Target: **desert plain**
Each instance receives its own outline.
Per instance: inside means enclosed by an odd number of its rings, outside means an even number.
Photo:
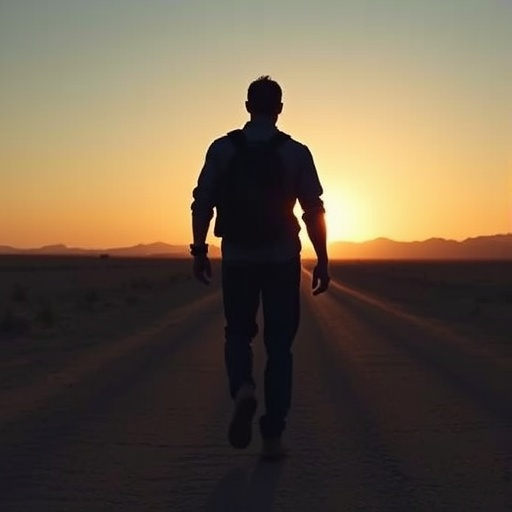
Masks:
[[[302,322],[294,347],[295,375],[292,406],[285,438],[290,455],[280,463],[260,462],[256,420],[253,443],[246,451],[234,451],[227,443],[226,430],[231,411],[223,363],[223,323],[219,260],[213,260],[213,280],[209,287],[192,280],[190,259],[32,256],[1,256],[0,263],[0,511],[261,511],[511,511],[512,504],[512,261],[339,261],[331,263],[332,284],[326,295],[311,296],[311,261],[303,261]],[[255,369],[260,407],[263,402],[262,377],[265,360],[260,336],[254,340]]]

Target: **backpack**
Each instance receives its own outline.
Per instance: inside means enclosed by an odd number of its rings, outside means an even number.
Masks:
[[[285,183],[285,170],[278,152],[279,147],[286,141],[290,139],[289,135],[279,132],[269,140],[250,144],[242,130],[236,130],[227,134],[235,147],[234,154],[219,178],[216,189],[216,219],[214,233],[217,236],[246,248],[256,248],[270,244],[294,229],[296,221],[293,212],[294,200],[286,190]]]

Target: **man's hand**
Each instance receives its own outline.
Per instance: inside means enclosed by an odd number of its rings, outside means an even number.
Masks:
[[[209,259],[206,254],[203,254],[194,256],[193,265],[193,273],[195,278],[206,285],[209,285],[212,275],[211,264]]]
[[[325,292],[328,288],[330,280],[330,277],[328,273],[328,262],[318,262],[313,271],[312,278],[312,283],[313,295],[317,295]]]

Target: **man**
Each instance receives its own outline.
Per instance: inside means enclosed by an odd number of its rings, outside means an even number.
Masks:
[[[313,272],[313,295],[325,292],[329,286],[328,261],[323,201],[319,198],[323,192],[311,154],[308,148],[277,129],[276,124],[283,107],[281,86],[267,76],[262,76],[249,85],[246,104],[250,119],[244,127],[214,141],[209,148],[193,194],[192,213],[193,243],[190,247],[194,260],[193,269],[195,278],[208,285],[212,275],[205,242],[213,213],[216,208],[215,234],[222,237],[222,282],[224,313],[226,321],[224,354],[230,392],[234,402],[234,411],[227,437],[234,448],[246,448],[252,437],[252,422],[257,406],[254,390],[251,342],[258,332],[256,317],[261,297],[264,325],[264,341],[267,357],[264,379],[265,410],[258,423],[263,441],[262,458],[279,459],[287,453],[281,441],[291,400],[292,380],[292,344],[299,324],[300,306],[300,255],[299,224],[292,211],[297,199],[303,210],[303,219],[318,260]]]

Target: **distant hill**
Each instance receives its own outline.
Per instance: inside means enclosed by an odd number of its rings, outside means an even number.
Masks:
[[[448,240],[440,238],[432,238],[424,241],[404,242],[395,241],[385,238],[380,238],[360,243],[340,241],[329,243],[329,251],[331,259],[467,259],[512,260],[512,233],[498,235],[469,238],[463,241]],[[150,244],[140,244],[128,247],[101,249],[90,249],[74,248],[59,244],[30,249],[19,249],[8,246],[0,246],[0,254],[66,255],[91,256],[106,254],[116,257],[189,257],[189,248],[185,245],[172,245],[162,242],[157,242]],[[214,257],[220,257],[220,249],[215,246],[210,246],[209,254]],[[303,254],[307,257],[313,256],[312,251],[305,248]]]
[[[45,255],[93,256],[98,256],[104,254],[114,257],[189,257],[189,247],[186,245],[172,245],[162,242],[156,242],[151,244],[140,244],[133,246],[117,248],[97,249],[87,249],[68,247],[62,244],[47,245],[39,248],[23,249],[19,249],[8,246],[0,246],[0,254]],[[214,257],[218,257],[221,254],[219,248],[210,245],[209,254]]]
[[[334,242],[330,244],[330,256],[334,259],[464,259],[512,260],[512,234],[501,234],[503,235],[483,236],[468,239],[461,241],[448,240],[440,238],[432,238],[424,241],[406,242],[398,242],[385,238],[381,238],[360,243],[344,242]]]

